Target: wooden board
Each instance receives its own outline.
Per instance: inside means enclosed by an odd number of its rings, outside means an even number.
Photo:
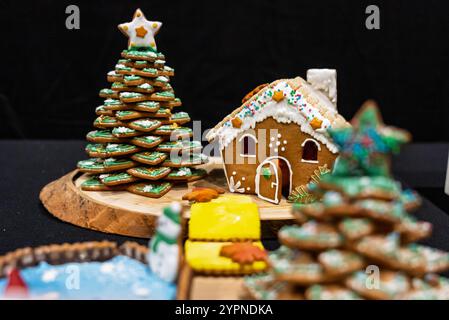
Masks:
[[[181,200],[182,196],[195,186],[203,186],[214,185],[228,190],[220,158],[211,158],[210,163],[200,166],[210,173],[205,179],[187,184],[176,186],[160,199],[149,198],[124,191],[106,191],[98,192],[81,190],[80,185],[87,179],[87,175],[81,173],[76,170],[47,185],[41,190],[40,199],[49,212],[59,219],[79,226],[104,232],[137,237],[148,238],[154,233],[155,223],[162,209],[173,201],[182,201],[187,207],[189,202]],[[277,205],[261,200],[255,196],[251,196],[258,206],[262,223],[262,238],[276,238],[276,232],[283,225],[291,222],[292,218],[290,211],[292,206],[284,199]],[[185,215],[189,215],[188,209]]]
[[[246,299],[245,291],[243,287],[243,277],[235,276],[211,276],[196,274],[185,262],[181,269],[180,276],[178,281],[177,296],[177,300],[237,300]]]

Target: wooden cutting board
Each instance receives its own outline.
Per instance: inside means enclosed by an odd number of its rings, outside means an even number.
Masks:
[[[181,201],[187,208],[185,216],[189,217],[189,202],[181,200],[183,195],[188,192],[195,186],[218,186],[228,191],[221,158],[211,158],[210,162],[200,167],[207,170],[209,174],[205,179],[177,186],[161,198],[157,199],[149,198],[124,191],[106,191],[98,192],[81,190],[80,185],[87,179],[87,175],[75,170],[57,180],[50,183],[41,190],[40,197],[43,204],[52,215],[64,221],[83,227],[108,233],[145,238],[151,237],[154,232],[157,219],[162,209],[173,201]],[[251,196],[259,208],[260,217],[262,222],[262,238],[276,238],[276,232],[283,225],[292,221],[291,211],[291,205],[284,199],[277,205],[261,200],[255,196]]]

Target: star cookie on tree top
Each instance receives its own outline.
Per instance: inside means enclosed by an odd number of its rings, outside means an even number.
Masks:
[[[379,111],[377,105],[374,101],[367,101],[358,112],[351,121],[353,127],[347,127],[339,129],[329,129],[327,133],[332,137],[333,141],[340,149],[340,156],[335,165],[334,169],[334,173],[338,175],[352,175],[385,176],[389,175],[389,156],[393,153],[398,152],[401,145],[411,140],[410,134],[406,131],[393,127],[384,125]]]
[[[154,37],[158,32],[163,23],[156,21],[151,21],[147,20],[143,13],[140,9],[137,9],[134,14],[133,19],[131,22],[121,24],[118,26],[119,30],[123,33],[129,38],[128,47],[129,49],[138,47],[151,49],[155,51],[157,49]]]

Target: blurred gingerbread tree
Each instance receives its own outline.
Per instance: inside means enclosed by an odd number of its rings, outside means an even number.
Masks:
[[[120,24],[119,28],[129,39],[128,49],[123,51],[115,69],[107,74],[107,80],[112,83],[110,88],[102,89],[99,94],[104,99],[104,104],[96,108],[97,118],[93,123],[97,129],[88,133],[86,138],[90,143],[85,147],[90,159],[78,162],[78,170],[93,175],[82,184],[82,189],[95,191],[112,190],[124,190],[150,197],[160,197],[170,190],[174,182],[187,182],[202,178],[205,174],[204,170],[191,168],[207,161],[207,158],[200,154],[201,142],[191,141],[192,129],[181,126],[191,120],[187,112],[173,112],[174,108],[181,106],[181,100],[175,97],[174,91],[170,83],[170,77],[174,76],[174,70],[165,64],[165,56],[157,51],[154,37],[163,23],[147,20],[139,8],[135,13],[132,22]]]
[[[430,235],[432,229],[430,223],[418,221],[409,213],[420,204],[419,196],[409,190],[402,190],[401,185],[391,177],[389,163],[391,153],[398,151],[401,144],[410,141],[409,132],[383,125],[378,109],[374,102],[368,101],[352,120],[353,127],[328,132],[340,148],[340,155],[331,174],[323,176],[319,183],[310,185],[309,192],[323,198],[321,202],[293,207],[293,213],[299,225],[283,227],[278,234],[282,247],[270,255],[271,270],[269,274],[246,278],[246,287],[253,298],[262,299],[266,298],[351,299],[449,299],[449,281],[435,274],[449,268],[449,255],[445,252],[414,243]]]

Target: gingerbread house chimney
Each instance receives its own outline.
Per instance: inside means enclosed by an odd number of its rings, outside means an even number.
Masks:
[[[320,92],[326,96],[330,101],[333,105],[335,110],[337,107],[337,90],[336,73],[336,69],[309,69],[307,72],[307,82],[316,90]]]

